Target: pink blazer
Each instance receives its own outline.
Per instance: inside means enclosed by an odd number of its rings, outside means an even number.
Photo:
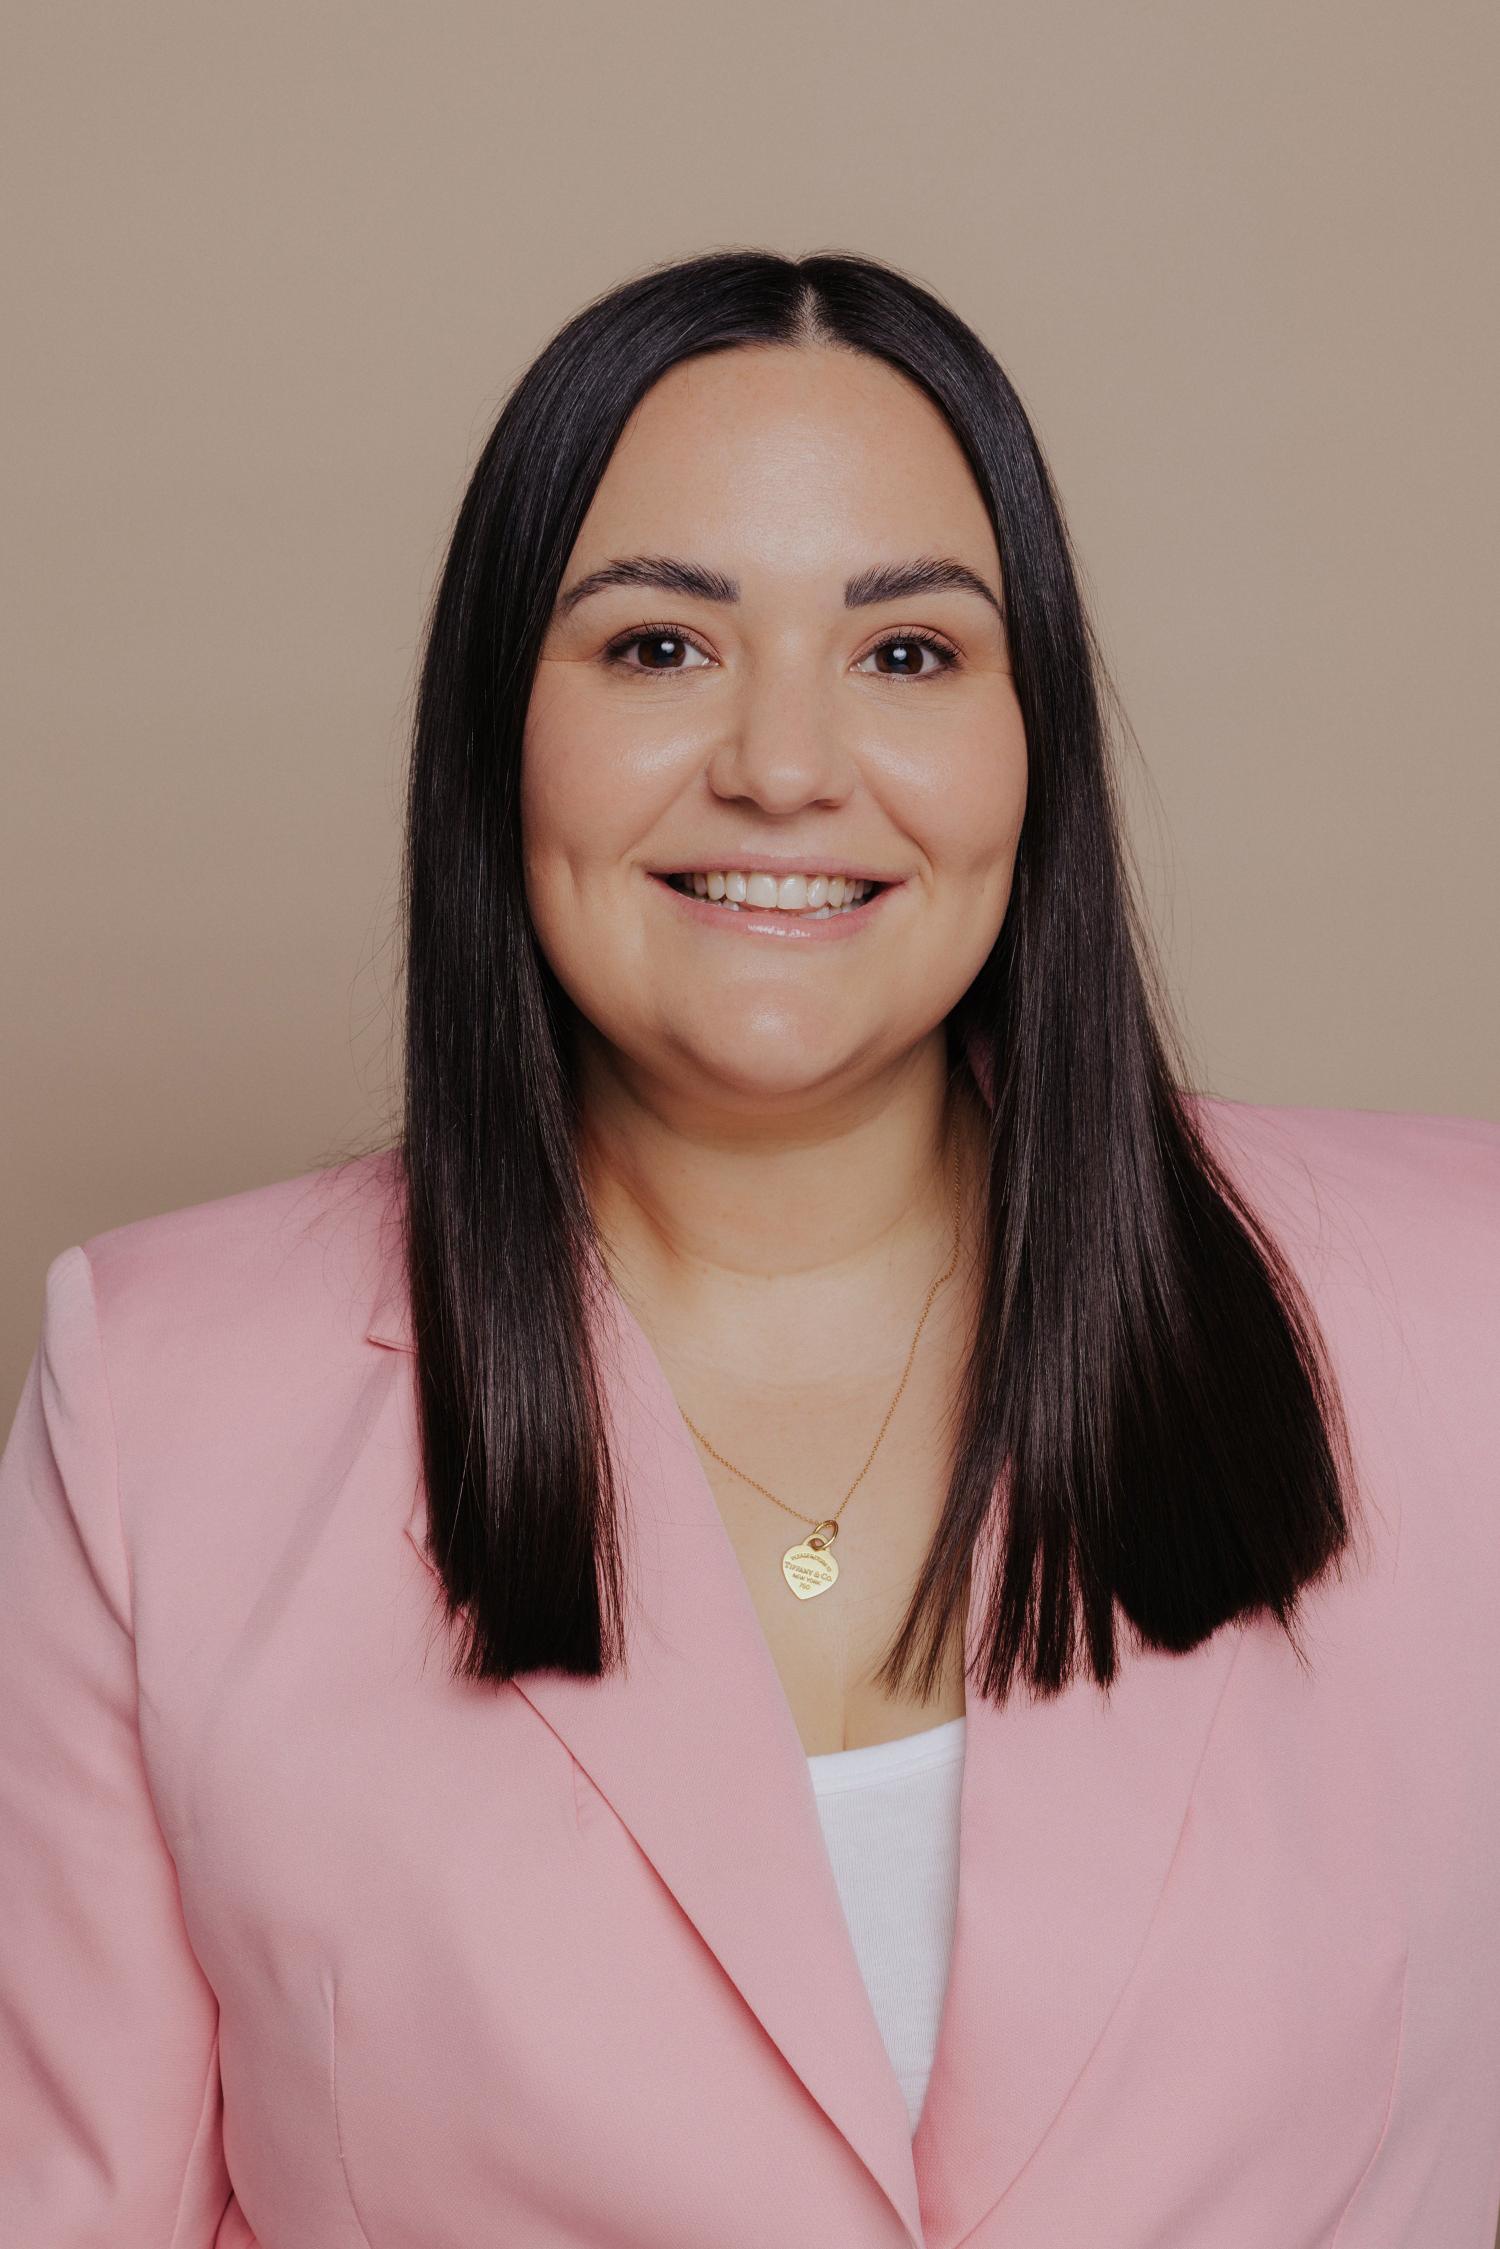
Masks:
[[[1156,2249],[1492,2249],[1500,2175],[1500,1127],[1463,1118],[1204,1103],[1209,1128],[1289,1250],[1328,1330],[1371,1500],[1364,1558],[1308,1604],[1306,1672],[1274,1625],[1226,1628],[1188,1657],[1129,1654],[1110,1702],[1085,1685],[1050,1703],[969,1704],[955,1951],[929,2093],[914,2140],[847,1934],[798,1735],[694,1446],[643,1331],[616,1297],[604,1322],[611,1397],[627,1458],[635,1616],[629,1672],[601,1683],[538,1672],[497,1691],[450,1678],[423,1538],[409,1325],[382,1207],[383,1155],[123,1226],[64,1250],[48,1268],[41,1336],[0,1469],[0,2240],[13,2249]]]

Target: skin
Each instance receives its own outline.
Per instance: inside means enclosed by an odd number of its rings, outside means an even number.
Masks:
[[[676,366],[642,400],[616,447],[566,567],[526,717],[521,803],[528,898],[542,950],[579,1010],[584,1180],[613,1275],[651,1341],[679,1403],[717,1449],[796,1512],[789,1514],[698,1449],[805,1746],[813,1753],[916,1731],[964,1709],[957,1656],[936,1702],[892,1696],[871,1679],[906,1604],[946,1490],[945,1428],[971,1326],[983,1115],[971,1096],[945,1118],[944,1019],[981,967],[1005,916],[1025,804],[1027,747],[999,608],[963,586],[848,608],[845,583],[875,565],[950,556],[1004,599],[999,553],[983,500],[948,424],[921,391],[883,362],[834,347],[739,348]],[[843,942],[806,944],[696,927],[647,868],[754,866],[756,848],[865,864],[903,880],[862,931]],[[953,1253],[953,1200],[942,1149],[951,1120],[963,1195],[959,1267],[937,1294],[890,1428],[840,1519],[838,1584],[813,1602],[795,1602],[781,1578],[780,1553],[850,1492],[896,1393],[926,1296]],[[737,601],[617,584],[568,606],[569,590],[615,557],[681,557],[738,583]],[[902,642],[902,633],[931,632],[958,660]]]

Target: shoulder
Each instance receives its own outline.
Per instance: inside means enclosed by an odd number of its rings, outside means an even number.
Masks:
[[[79,1245],[89,1268],[106,1368],[122,1414],[133,1401],[141,1417],[207,1391],[214,1394],[221,1408],[282,1378],[297,1389],[359,1346],[382,1275],[389,1268],[396,1168],[392,1151],[381,1150],[334,1165],[132,1221],[93,1235]]]
[[[1405,1201],[1438,1211],[1476,1199],[1500,1220],[1500,1124],[1460,1114],[1400,1112],[1357,1108],[1260,1104],[1195,1093],[1188,1097],[1210,1135],[1256,1167],[1287,1165],[1341,1179],[1392,1204]]]
[[[138,1620],[239,1576],[250,1584],[314,1479],[324,1476],[341,1431],[357,1453],[362,1425],[380,1410],[379,1372],[392,1358],[367,1343],[370,1310],[392,1271],[398,1166],[386,1150],[113,1227],[62,1250],[49,1265],[36,1367],[36,1400],[44,1421],[32,1435],[55,1456],[75,1518],[93,1524],[93,1552],[108,1554],[124,1539],[113,1591]]]
[[[1494,1580],[1496,1480],[1500,1464],[1500,1125],[1468,1116],[1250,1104],[1194,1097],[1205,1139],[1302,1284],[1341,1383],[1364,1456],[1390,1486],[1393,1513],[1407,1495],[1406,1519],[1450,1524],[1452,1551],[1469,1553],[1490,1585]]]
[[[1500,1295],[1500,1125],[1464,1115],[1252,1104],[1196,1094],[1192,1105],[1209,1146],[1295,1259],[1331,1277],[1363,1255],[1418,1295],[1435,1294],[1456,1314],[1494,1312]]]

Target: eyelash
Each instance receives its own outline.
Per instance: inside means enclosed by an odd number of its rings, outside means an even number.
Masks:
[[[661,671],[624,665],[621,659],[624,651],[640,640],[661,637],[679,639],[706,654],[693,635],[673,623],[660,623],[634,628],[610,641],[604,652],[605,660],[616,668],[645,679],[664,680],[682,676],[681,672]],[[935,673],[909,676],[903,680],[901,675],[876,675],[897,684],[918,685],[922,680],[956,670],[961,662],[958,652],[941,637],[925,628],[890,631],[865,652],[867,656],[888,645],[917,643],[930,648],[947,660]]]

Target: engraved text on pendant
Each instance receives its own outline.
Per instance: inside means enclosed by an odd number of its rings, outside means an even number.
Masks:
[[[821,1535],[822,1527],[818,1526],[807,1539],[792,1546],[783,1554],[782,1567],[789,1587],[800,1600],[807,1600],[827,1590],[837,1579],[839,1566],[833,1555],[830,1542]]]

